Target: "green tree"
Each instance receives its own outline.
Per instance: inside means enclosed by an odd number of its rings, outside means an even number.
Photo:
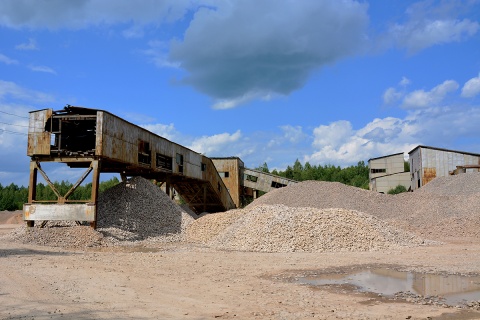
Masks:
[[[269,173],[269,169],[267,163],[265,162],[264,161],[263,165],[260,166],[254,169],[256,170],[267,173]]]

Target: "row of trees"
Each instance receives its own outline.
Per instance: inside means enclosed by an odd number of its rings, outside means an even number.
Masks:
[[[24,203],[28,202],[28,188],[23,186],[19,187],[13,183],[5,187],[0,184],[0,211],[8,210],[9,211],[22,209]],[[88,182],[87,184],[79,186],[68,199],[71,200],[87,200],[91,198],[92,184]],[[53,191],[49,186],[38,182],[36,190],[36,200],[56,200],[57,198]],[[56,189],[61,195],[65,195],[71,188],[73,184],[67,181],[63,181],[59,182],[53,182]],[[114,177],[111,179],[100,183],[99,188],[99,193],[119,183],[118,178]]]
[[[365,189],[369,189],[369,170],[367,165],[362,161],[358,162],[357,165],[344,168],[340,168],[339,166],[329,165],[311,165],[308,161],[304,165],[297,159],[293,165],[294,166],[289,166],[283,171],[274,170],[270,172],[266,163],[256,168],[257,170],[277,175],[298,181],[315,180],[335,182],[340,182],[349,185]]]

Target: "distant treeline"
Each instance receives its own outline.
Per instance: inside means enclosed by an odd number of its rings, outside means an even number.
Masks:
[[[298,159],[292,166],[288,166],[284,171],[280,171],[274,170],[270,172],[266,163],[256,169],[261,171],[270,173],[298,181],[313,180],[340,182],[344,184],[366,189],[369,189],[369,170],[367,165],[362,161],[358,162],[356,166],[350,166],[342,169],[338,166],[328,165],[310,165],[307,161],[303,166]],[[0,185],[0,211],[9,210],[21,210],[23,206],[28,200],[28,187],[19,187],[13,183],[7,186]],[[36,200],[57,200],[56,196],[49,186],[39,182],[37,186]],[[71,200],[85,200],[90,199],[92,184],[89,183],[84,185],[79,186],[68,199]],[[54,182],[55,187],[61,195],[66,194],[73,184],[67,181]],[[119,183],[118,179],[116,177],[100,183],[99,190],[101,192]]]
[[[351,166],[344,168],[340,168],[339,166],[329,165],[312,165],[307,161],[303,166],[300,161],[297,159],[293,165],[286,168],[285,171],[280,171],[274,170],[270,172],[266,163],[256,169],[260,171],[267,172],[287,178],[299,181],[314,180],[336,182],[340,182],[344,184],[353,186],[365,189],[369,189],[369,171],[368,166],[362,161],[358,162],[356,166]]]
[[[23,208],[23,204],[28,201],[28,188],[23,186],[19,187],[13,183],[5,187],[0,184],[0,211],[9,210],[7,211],[20,210]],[[57,198],[55,194],[49,186],[39,182],[36,189],[36,200],[56,200]],[[89,183],[78,187],[73,194],[69,196],[68,200],[88,200],[91,196],[92,184]],[[69,191],[73,184],[67,181],[53,182],[56,189],[61,195],[65,195]],[[109,180],[101,182],[99,186],[99,193],[119,183],[119,179],[115,177]]]

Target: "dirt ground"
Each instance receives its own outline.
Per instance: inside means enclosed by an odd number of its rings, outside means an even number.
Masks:
[[[284,280],[289,275],[301,274],[309,270],[336,269],[345,269],[351,266],[382,264],[402,266],[408,269],[434,273],[446,272],[467,274],[480,273],[480,244],[477,239],[453,239],[441,246],[409,248],[394,251],[339,253],[261,253],[217,251],[187,244],[165,244],[150,248],[131,247],[127,248],[88,249],[80,251],[20,244],[0,240],[0,319],[259,319],[480,319],[480,311],[386,300],[370,294],[334,291],[320,287],[315,288]],[[0,236],[19,226],[20,220],[15,214],[2,212],[0,216]]]

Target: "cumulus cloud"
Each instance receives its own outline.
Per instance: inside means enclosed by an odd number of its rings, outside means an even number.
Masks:
[[[375,119],[359,130],[354,130],[350,122],[344,120],[335,122],[328,125],[323,125],[314,129],[313,134],[315,138],[313,146],[314,152],[304,157],[304,161],[308,161],[313,164],[334,164],[343,166],[352,165],[359,161],[364,161],[375,156],[409,151],[418,143],[415,137],[410,135],[411,133],[409,129],[411,125],[409,120],[389,117],[382,119]],[[332,142],[325,138],[325,132],[337,139]]]
[[[463,87],[461,92],[461,96],[466,98],[470,98],[476,96],[480,93],[480,76],[471,79],[466,82]]]
[[[457,90],[459,86],[457,82],[452,80],[446,80],[441,84],[435,87],[431,91],[417,90],[409,93],[405,96],[403,100],[402,107],[407,109],[422,108],[430,107],[438,105],[438,103],[442,102],[448,93],[452,92]]]
[[[286,95],[303,86],[312,72],[327,64],[333,63],[344,57],[355,53],[363,44],[368,23],[367,5],[354,1],[320,1],[306,0],[298,1],[288,0],[279,5],[277,1],[271,0],[259,1],[247,0],[218,2],[217,6],[200,8],[196,13],[187,30],[183,39],[171,42],[169,59],[173,62],[178,62],[181,67],[188,72],[188,76],[179,81],[184,84],[193,86],[198,90],[218,100],[216,108],[230,108],[253,98],[264,98],[273,94]]]
[[[237,142],[242,136],[241,132],[242,131],[238,130],[232,134],[226,133],[218,134],[211,136],[203,136],[194,140],[189,147],[191,149],[195,151],[203,154],[212,156],[215,152],[219,152],[223,148],[233,143]]]
[[[467,137],[476,137],[480,135],[480,108],[469,106],[457,105],[453,107],[434,107],[409,111],[404,118],[387,117],[382,119],[377,118],[358,129],[353,129],[352,124],[348,121],[343,120],[334,122],[328,125],[321,125],[313,130],[314,142],[312,146],[314,150],[303,158],[304,162],[308,161],[312,164],[334,164],[344,166],[352,165],[359,161],[366,160],[370,158],[402,152],[408,152],[418,145],[422,144],[448,148]]]
[[[2,54],[0,54],[0,62],[4,63],[8,65],[14,64],[18,64],[18,61],[17,61],[6,56]]]
[[[438,4],[432,1],[423,1],[414,4],[407,9],[408,21],[404,24],[394,24],[390,29],[390,35],[397,46],[406,48],[408,52],[413,53],[435,45],[462,41],[469,38],[478,32],[480,25],[477,21],[472,21],[468,19],[459,19],[451,16],[462,11],[461,8],[470,4],[466,3],[455,3],[448,1]],[[475,2],[471,2],[475,6]]]
[[[383,96],[383,100],[385,104],[392,104],[396,102],[402,98],[403,94],[392,87],[390,87],[384,92]]]
[[[314,139],[313,146],[317,148],[322,148],[326,146],[330,146],[335,148],[342,144],[347,138],[352,136],[353,130],[350,122],[345,120],[341,120],[332,123],[328,125],[321,125],[313,130]]]
[[[169,140],[174,141],[179,135],[178,131],[175,128],[173,123],[167,125],[165,124],[145,124],[140,126],[144,128],[146,128],[145,129],[154,133],[164,138]]]

